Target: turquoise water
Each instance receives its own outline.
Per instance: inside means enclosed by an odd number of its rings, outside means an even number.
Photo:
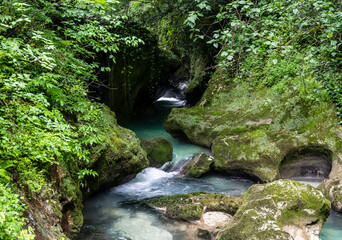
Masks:
[[[84,217],[84,225],[77,239],[80,240],[151,240],[199,240],[197,234],[198,228],[193,224],[168,219],[152,210],[140,205],[139,200],[152,197],[159,196],[202,191],[203,192],[217,192],[228,195],[234,196],[238,196],[244,193],[254,183],[248,180],[217,175],[206,176],[200,179],[184,178],[180,177],[177,171],[172,171],[166,172],[160,169],[150,167],[145,169],[137,175],[135,179],[127,183],[111,189],[90,199],[85,202]],[[166,116],[164,112],[157,115],[134,119],[123,126],[134,131],[139,138],[149,139],[160,137],[168,139],[173,143],[174,149],[173,164],[184,162],[194,154],[204,152],[210,154],[209,150],[205,148],[191,144],[187,144],[172,138],[161,126]],[[324,225],[320,236],[322,240],[333,240],[342,239],[342,215],[333,211]],[[308,181],[307,183],[317,185],[317,183]]]
[[[155,138],[160,137],[164,138],[172,142],[174,151],[173,162],[176,163],[192,156],[197,153],[206,152],[204,153],[211,154],[209,149],[192,144],[188,144],[173,138],[173,137],[164,130],[162,125],[167,116],[168,111],[163,111],[149,116],[139,117],[131,120],[129,123],[122,125],[125,127],[134,131],[139,138],[147,139],[147,140]]]
[[[326,222],[324,224],[322,230],[320,234],[320,238],[323,240],[337,240],[342,239],[342,214],[334,211],[332,210],[330,215]]]
[[[200,179],[186,178],[181,177],[177,170],[165,172],[161,169],[150,167],[145,169],[140,173],[132,181],[111,189],[90,199],[85,202],[84,215],[84,224],[77,239],[82,240],[109,240],[107,239],[119,240],[199,240],[198,234],[198,227],[194,224],[167,219],[162,215],[141,205],[138,201],[150,197],[179,194],[183,194],[193,192],[217,192],[228,195],[235,196],[239,196],[245,192],[255,182],[239,178],[231,178],[219,175],[206,176]],[[190,158],[193,154],[204,152],[211,154],[208,149],[191,144],[184,143],[172,138],[162,127],[162,122],[166,115],[156,115],[139,119],[135,119],[123,126],[136,132],[138,137],[146,139],[161,137],[168,139],[173,143],[174,149],[172,164],[175,165],[180,162],[184,162]]]

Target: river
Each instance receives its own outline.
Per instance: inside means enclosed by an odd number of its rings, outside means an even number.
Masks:
[[[216,192],[232,196],[239,196],[245,192],[255,182],[245,179],[216,175],[210,175],[197,179],[179,177],[179,170],[193,154],[204,152],[210,154],[209,150],[196,145],[184,143],[173,138],[162,128],[162,124],[167,114],[164,110],[152,116],[144,116],[133,120],[123,126],[134,131],[139,138],[150,139],[158,137],[166,138],[172,142],[174,149],[173,159],[170,166],[167,167],[168,171],[164,171],[165,167],[160,169],[154,168],[146,168],[131,181],[90,198],[84,204],[84,224],[77,240],[84,240],[172,240],[195,240],[200,239],[197,235],[198,230],[194,224],[167,219],[162,215],[142,205],[139,200],[152,197],[194,192]],[[342,233],[342,215],[333,211],[324,225],[320,236],[322,240],[334,240],[341,239]]]

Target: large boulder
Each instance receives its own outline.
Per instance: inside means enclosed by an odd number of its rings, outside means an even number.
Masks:
[[[103,121],[107,124],[106,129],[102,134],[103,141],[91,148],[91,155],[86,167],[95,170],[98,174],[97,178],[90,177],[86,179],[87,181],[84,192],[85,196],[88,196],[103,189],[120,184],[127,177],[138,173],[143,169],[149,166],[149,162],[147,158],[146,153],[142,147],[140,141],[135,134],[135,133],[118,125],[116,121],[115,114],[106,107],[103,109],[104,117]]]
[[[247,84],[226,83],[224,78],[220,73],[216,72],[201,100],[196,106],[191,108],[173,109],[163,127],[174,137],[185,138],[196,144],[211,147],[214,160],[212,169],[226,173],[236,173],[247,174],[264,182],[268,182],[281,178],[280,171],[283,166],[303,160],[307,162],[302,167],[309,167],[311,162],[306,160],[318,157],[325,162],[323,168],[315,161],[316,170],[317,174],[326,171],[321,175],[328,175],[333,162],[340,164],[342,153],[342,133],[337,123],[335,106],[329,100],[317,101],[308,101],[304,99],[299,99],[297,91],[293,88],[289,87],[287,91],[283,91],[283,87],[276,85],[272,87],[262,87],[250,92]]]
[[[156,138],[154,139],[148,140],[140,139],[142,147],[146,151],[149,162],[151,167],[158,167],[158,168],[162,166],[167,162],[172,161],[173,153],[173,147],[172,143],[168,140],[163,138]]]
[[[319,235],[322,225],[330,213],[330,202],[323,196],[322,192],[309,185],[290,180],[278,180],[269,184],[253,185],[242,197],[243,203],[232,219],[228,224],[218,235],[216,239],[252,240],[295,239],[304,239],[319,240]]]
[[[342,166],[337,163],[336,162],[333,166],[333,170],[330,174],[330,178],[326,180],[317,187],[322,190],[326,198],[330,199],[332,206],[333,209],[339,212],[342,212]]]

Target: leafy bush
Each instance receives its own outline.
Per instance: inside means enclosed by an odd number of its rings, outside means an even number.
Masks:
[[[11,189],[8,184],[4,185],[5,184],[0,183],[0,239],[13,240],[33,240],[34,238],[33,230],[30,227],[26,229],[22,228],[26,225],[26,220],[22,218],[22,214],[24,210],[24,206],[20,202],[18,194],[13,193]]]
[[[229,2],[221,5],[220,10],[216,12],[216,18],[211,24],[219,24],[220,28],[210,33],[204,31],[198,23],[208,18],[207,10],[204,6],[209,2],[198,0],[197,10],[189,12],[189,17],[185,22],[195,35],[195,39],[203,39],[218,49],[218,55],[219,67],[225,70],[227,74],[236,80],[251,81],[250,85],[255,87],[259,84],[271,86],[278,82],[296,78],[302,80],[303,88],[307,88],[305,79],[322,82],[314,85],[323,86],[328,90],[338,107],[338,115],[342,118],[341,109],[342,97],[341,93],[342,71],[342,21],[342,10],[340,2],[333,0],[311,0],[305,1],[287,0],[273,1],[269,0],[255,1],[246,0]],[[255,67],[247,66],[250,59],[254,59]],[[248,69],[255,69],[249,73],[244,71]],[[320,89],[316,89],[316,94],[320,94]]]

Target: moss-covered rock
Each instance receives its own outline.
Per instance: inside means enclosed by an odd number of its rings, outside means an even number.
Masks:
[[[206,155],[205,153],[200,153],[202,154],[197,154],[191,158],[189,162],[187,164],[183,169],[181,173],[182,175],[190,177],[198,178],[202,176],[204,174],[210,171],[211,167],[213,163],[213,157],[211,156]]]
[[[168,196],[159,197],[146,200],[145,199],[145,203],[149,206],[162,212],[171,218],[188,221],[193,220],[199,220],[202,216],[204,210],[209,211],[215,211],[224,212],[229,214],[234,215],[238,209],[241,202],[238,197],[231,197],[216,193],[190,193],[188,194],[183,194]]]
[[[83,223],[83,217],[82,213],[83,207],[83,196],[80,187],[79,181],[75,172],[73,172],[77,167],[75,162],[66,162],[59,158],[59,164],[53,164],[51,167],[51,181],[43,182],[39,191],[30,192],[26,189],[21,189],[20,193],[27,208],[25,214],[29,220],[29,226],[33,228],[36,235],[36,239],[74,239],[77,235]]]
[[[223,239],[246,240],[251,239],[255,240],[274,239],[293,239],[294,235],[300,235],[304,237],[303,239],[319,239],[319,232],[325,220],[329,215],[330,211],[330,202],[324,198],[322,192],[309,185],[304,184],[290,180],[279,180],[268,184],[254,185],[241,197],[244,202],[234,216],[232,221],[219,233],[216,239]]]
[[[142,147],[146,151],[149,162],[151,167],[159,167],[163,166],[166,162],[172,161],[173,151],[173,147],[172,143],[168,140],[163,138],[157,138],[149,140],[140,139]]]
[[[133,132],[127,129],[120,127],[116,122],[115,114],[106,107],[103,111],[104,113],[104,122],[109,125],[106,128],[107,131],[103,132],[103,141],[91,149],[90,161],[88,162],[87,167],[98,172],[98,177],[94,178],[89,178],[84,193],[87,196],[100,190],[106,188],[120,184],[127,176],[138,173],[149,165],[149,162],[147,158],[146,153],[141,146],[140,141]]]
[[[280,178],[279,170],[283,160],[307,150],[313,151],[313,155],[323,153],[333,162],[340,162],[339,156],[342,152],[342,135],[337,123],[335,106],[329,100],[313,101],[300,98],[298,91],[290,86],[284,87],[282,82],[272,87],[260,87],[252,91],[248,90],[248,85],[243,83],[235,84],[227,84],[226,79],[220,72],[216,72],[201,100],[196,106],[191,108],[173,109],[163,127],[172,135],[176,137],[188,138],[191,142],[211,148],[214,159],[213,169],[227,173],[238,172],[247,174],[258,179],[263,182],[268,182]],[[307,87],[309,89],[309,82],[305,82]]]
[[[322,192],[309,185],[290,180],[278,180],[271,183],[254,185],[243,195],[237,198],[214,193],[194,193],[160,197],[150,199],[143,201],[149,206],[163,213],[167,216],[174,219],[190,221],[199,220],[205,221],[205,214],[214,215],[218,213],[226,213],[233,217],[227,217],[225,223],[221,224],[216,239],[248,240],[249,239],[259,240],[270,239],[293,239],[297,236],[302,236],[302,239],[319,239],[319,233],[324,222],[329,215],[331,207],[329,202],[324,196]],[[209,231],[215,235],[217,228],[209,228]]]

